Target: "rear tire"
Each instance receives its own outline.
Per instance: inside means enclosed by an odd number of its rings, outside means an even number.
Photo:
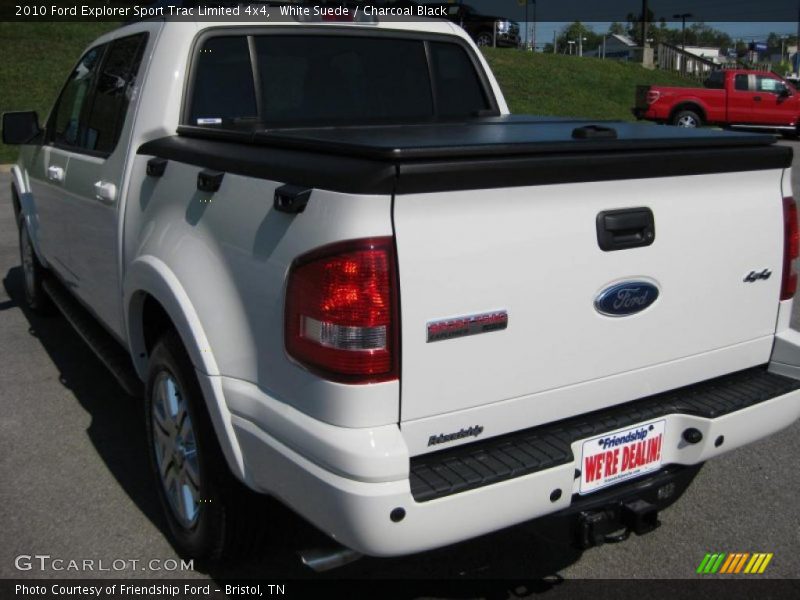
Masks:
[[[23,272],[23,285],[26,303],[31,310],[40,314],[49,314],[52,310],[52,305],[49,297],[42,288],[42,283],[46,274],[46,270],[38,259],[32,244],[24,216],[20,216],[18,221],[20,258]]]
[[[151,355],[145,395],[146,429],[151,468],[156,479],[156,485],[173,543],[179,554],[209,565],[252,552],[260,546],[262,530],[258,522],[268,516],[261,505],[266,498],[251,491],[238,481],[229,470],[207,411],[194,368],[176,332],[170,330],[156,344]],[[262,508],[255,517],[257,507]]]
[[[699,114],[691,110],[683,110],[676,113],[673,117],[672,124],[679,127],[690,128],[698,128],[703,126],[703,121]]]

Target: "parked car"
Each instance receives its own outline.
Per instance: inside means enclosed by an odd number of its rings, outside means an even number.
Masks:
[[[797,211],[788,177],[793,151],[762,135],[512,115],[484,58],[466,32],[443,21],[349,23],[302,20],[293,23],[143,21],[119,28],[91,43],[68,78],[48,117],[22,111],[3,115],[3,142],[21,146],[11,181],[27,305],[37,311],[55,303],[129,393],[142,396],[150,465],[173,543],[182,555],[213,561],[243,552],[271,522],[256,494],[273,495],[340,544],[313,562],[320,569],[363,555],[395,556],[436,548],[554,513],[567,517],[582,548],[622,532],[644,534],[658,526],[658,512],[680,496],[706,461],[784,428],[800,416],[800,334],[789,328],[798,251]]]
[[[718,125],[743,128],[763,128],[796,132],[800,115],[800,98],[794,86],[773,73],[747,70],[721,70],[711,73],[703,88],[644,86],[637,87],[634,113],[637,118],[691,128],[707,125]]]
[[[472,38],[478,46],[518,47],[520,43],[520,24],[505,17],[481,14],[468,4],[454,4],[445,2],[433,3],[424,3],[424,5],[445,7],[446,18],[462,27]]]

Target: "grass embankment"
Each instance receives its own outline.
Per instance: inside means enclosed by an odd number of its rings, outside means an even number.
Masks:
[[[612,61],[559,55],[526,53],[507,49],[486,49],[486,55],[499,81],[512,112],[548,115],[580,116],[589,118],[632,119],[630,109],[633,104],[635,85],[642,84],[687,85],[694,83],[671,73],[647,70],[637,65]],[[117,26],[113,23],[4,23],[0,27],[0,111],[34,109],[44,120],[63,82],[84,48],[99,35]],[[0,144],[0,163],[12,162],[16,157],[16,149]]]
[[[113,23],[20,23],[0,22],[0,112],[31,109],[37,111],[41,120],[46,117],[64,81],[87,45],[98,36],[117,26]],[[0,144],[0,163],[13,162],[17,153],[15,148]]]
[[[670,72],[646,69],[637,64],[594,58],[523,52],[504,49],[486,49],[485,55],[500,84],[512,113],[572,116],[591,118],[634,120],[630,109],[634,106],[635,86],[647,84],[674,86],[692,86],[698,83]]]

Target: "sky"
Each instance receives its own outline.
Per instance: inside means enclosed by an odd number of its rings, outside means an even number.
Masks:
[[[668,26],[680,28],[680,21],[673,20],[673,15],[688,12],[695,14],[687,20],[687,26],[696,21],[703,19],[708,25],[726,32],[735,39],[741,38],[747,41],[764,41],[770,32],[781,34],[797,34],[797,20],[800,16],[800,0],[648,0],[650,10],[658,21],[661,17],[668,19]],[[598,33],[606,32],[611,20],[623,22],[629,12],[639,13],[643,0],[535,0],[537,16],[537,43],[552,41],[554,30],[558,31],[576,19],[588,24]],[[525,0],[462,0],[482,13],[509,17],[520,22],[524,32],[525,10]],[[534,4],[529,0],[528,14],[532,29]],[[461,0],[449,0],[456,3]]]
[[[707,22],[709,26],[727,33],[734,39],[742,38],[746,41],[765,41],[770,32],[774,32],[780,35],[797,35],[797,23],[785,22]],[[537,45],[552,41],[554,30],[559,32],[571,22],[539,22],[536,24],[537,30]],[[611,22],[589,22],[585,23],[597,33],[603,33],[607,31]],[[680,23],[668,22],[667,26],[673,28],[680,29]],[[691,25],[692,21],[687,19],[687,28]],[[533,23],[530,21],[530,29],[533,30]],[[524,29],[524,22],[520,23]]]
[[[746,23],[776,21],[796,22],[800,6],[797,0],[646,0],[657,21],[661,18],[672,19],[674,14],[693,13],[696,18],[709,22],[722,21]],[[528,0],[528,12],[532,13],[535,7],[540,21],[560,22],[576,20],[604,22],[616,20],[622,21],[628,13],[640,14],[644,0]],[[464,3],[471,5],[481,13],[507,16],[519,21],[524,20],[526,0],[465,0]]]

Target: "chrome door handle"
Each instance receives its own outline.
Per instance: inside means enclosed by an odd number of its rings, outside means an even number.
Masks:
[[[114,201],[116,197],[116,187],[113,183],[102,181],[95,182],[94,187],[96,200],[97,199],[101,201],[110,203]]]
[[[54,166],[49,166],[47,170],[47,176],[49,180],[56,182],[63,182],[64,178],[64,170],[62,167]]]

